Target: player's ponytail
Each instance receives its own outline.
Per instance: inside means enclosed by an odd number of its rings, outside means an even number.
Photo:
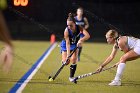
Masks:
[[[73,21],[75,23],[74,15],[71,13],[69,13],[68,16],[67,21]]]

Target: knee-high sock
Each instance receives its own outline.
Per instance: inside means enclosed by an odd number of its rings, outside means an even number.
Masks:
[[[124,63],[120,63],[118,66],[115,78],[114,80],[116,80],[116,81],[121,79],[122,74],[124,70],[126,64]]]
[[[77,64],[72,64],[70,67],[70,77],[74,77],[75,72],[77,67]]]

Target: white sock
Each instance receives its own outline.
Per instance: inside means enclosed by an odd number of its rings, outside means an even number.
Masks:
[[[118,81],[118,79],[119,81],[121,77],[124,70],[126,64],[124,63],[120,63],[118,66],[116,75],[114,80]]]

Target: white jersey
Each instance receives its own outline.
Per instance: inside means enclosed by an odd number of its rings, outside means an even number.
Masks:
[[[129,49],[133,49],[136,45],[138,42],[139,40],[140,42],[140,39],[134,37],[128,36],[127,37],[127,42]]]
[[[134,49],[135,52],[139,55],[140,55],[140,39],[134,37],[128,36],[127,37],[127,44],[130,50],[133,49]]]

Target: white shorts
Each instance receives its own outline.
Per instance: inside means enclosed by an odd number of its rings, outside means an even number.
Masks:
[[[139,56],[140,54],[140,40],[138,40],[138,41],[134,47],[134,52],[136,52]]]

